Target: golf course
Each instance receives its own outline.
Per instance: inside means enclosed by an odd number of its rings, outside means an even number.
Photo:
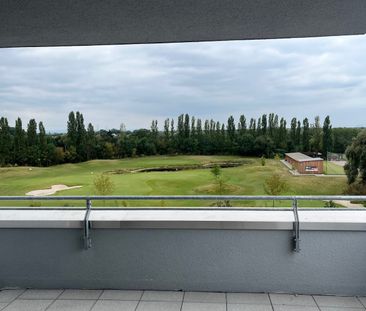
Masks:
[[[264,187],[264,181],[274,174],[278,174],[287,186],[281,195],[331,195],[342,194],[346,184],[346,176],[332,177],[322,176],[293,176],[279,160],[271,159],[266,159],[264,164],[260,158],[255,158],[231,156],[154,156],[150,157],[130,158],[114,160],[96,160],[75,164],[66,164],[49,167],[12,167],[0,168],[0,196],[23,196],[30,192],[50,188],[55,185],[65,185],[67,190],[58,191],[53,195],[98,195],[94,184],[95,178],[102,175],[107,176],[113,185],[110,195],[212,195],[219,194],[246,195],[263,195],[267,194]],[[211,206],[216,202],[204,201],[186,201],[117,201],[95,202],[92,206],[120,206],[124,207],[139,206],[151,207],[184,206],[190,207],[201,206]],[[86,203],[79,201],[15,201],[2,201],[0,206],[18,206],[37,207],[58,206],[67,207],[82,206]],[[272,206],[272,202],[257,201],[233,202],[231,206]],[[220,171],[223,184],[219,191],[211,168],[217,164],[222,167]],[[303,204],[310,207],[324,206],[324,202],[309,201]],[[290,206],[290,202],[276,202],[276,206],[284,207]]]

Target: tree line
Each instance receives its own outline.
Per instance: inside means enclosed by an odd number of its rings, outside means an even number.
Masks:
[[[326,155],[328,151],[343,153],[354,137],[359,133],[361,129],[347,128],[339,128],[333,129],[328,115],[322,122],[318,116],[312,122],[307,118],[300,120],[294,117],[288,124],[286,119],[273,113],[263,115],[257,119],[253,118],[247,120],[245,115],[240,115],[236,122],[233,116],[228,117],[226,124],[212,119],[203,120],[187,114],[180,115],[177,119],[171,118],[165,120],[160,130],[156,119],[152,121],[150,129],[126,130],[124,125],[117,129],[95,131],[92,124],[85,125],[83,114],[79,112],[69,112],[67,126],[67,133],[57,134],[47,134],[42,122],[37,123],[35,119],[31,119],[25,127],[19,117],[15,122],[15,126],[11,128],[6,117],[0,118],[0,166],[15,165],[46,166],[64,163],[73,163],[96,159],[110,159],[148,155],[169,154],[200,154],[205,155],[224,154],[271,157],[276,154],[297,151]]]

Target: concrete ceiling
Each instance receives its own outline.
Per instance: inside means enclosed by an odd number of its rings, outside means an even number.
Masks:
[[[0,0],[0,47],[53,46],[146,43],[231,40],[280,38],[364,34],[366,30],[366,0]]]

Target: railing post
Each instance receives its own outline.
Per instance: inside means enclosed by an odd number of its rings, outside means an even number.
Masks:
[[[83,239],[84,245],[84,249],[87,250],[92,247],[90,234],[91,224],[89,220],[89,217],[91,209],[91,201],[88,197],[86,200],[86,211],[84,219],[84,226],[83,231],[84,229]]]
[[[296,197],[294,197],[292,201],[292,206],[294,215],[293,232],[293,251],[296,252],[300,252],[300,223],[298,213],[298,202]]]

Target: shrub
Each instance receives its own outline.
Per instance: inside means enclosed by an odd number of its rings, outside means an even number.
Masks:
[[[261,165],[264,166],[266,165],[266,160],[264,156],[262,156],[261,159]]]
[[[100,175],[95,177],[94,180],[94,187],[96,194],[101,195],[107,195],[113,193],[113,191],[115,187],[113,182],[109,176],[104,174],[102,174]]]

